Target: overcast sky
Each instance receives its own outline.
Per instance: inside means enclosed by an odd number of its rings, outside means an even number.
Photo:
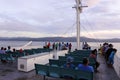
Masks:
[[[68,37],[75,36],[76,36],[76,10],[72,8],[75,4],[75,0],[0,0],[0,37],[45,37],[65,37],[70,36]],[[87,8],[83,8],[83,10],[80,16],[81,22],[81,34],[79,35],[91,38],[120,38],[120,0],[81,0],[84,1],[83,4],[84,5],[88,5],[88,7]]]

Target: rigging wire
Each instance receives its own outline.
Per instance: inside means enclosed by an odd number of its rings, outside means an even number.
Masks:
[[[87,18],[85,14],[83,12],[83,15],[85,18],[87,22],[91,29],[92,30],[94,30],[92,24],[91,25]],[[97,41],[96,38],[97,40],[96,36],[93,34],[89,34],[95,37],[95,41],[98,45],[98,43]],[[99,40],[99,42],[100,42],[100,41]]]
[[[83,28],[85,28],[83,29],[87,31],[86,33],[91,36],[90,32],[89,34],[88,32],[86,28],[82,25]],[[99,45],[99,44],[95,38],[95,41],[97,45],[98,47]]]
[[[93,28],[93,26],[88,20],[85,14],[83,14],[86,19],[87,22],[91,29],[91,30],[95,30]],[[94,34],[90,34],[96,38],[94,39],[97,39],[95,35]]]
[[[75,22],[72,26],[68,27],[64,33],[60,35],[61,37],[67,34],[69,30],[70,31],[74,29],[71,28],[74,27],[76,23]],[[62,41],[62,38],[59,39],[55,41]]]
[[[69,32],[67,31],[73,30],[73,26],[74,27],[76,23],[75,22],[72,26],[68,27],[64,33],[59,36],[63,37],[62,36],[67,34]],[[59,41],[58,39],[57,41]]]
[[[69,32],[67,31],[73,30],[74,25],[75,27],[76,21],[72,26],[68,27],[68,29],[61,35],[65,35]]]

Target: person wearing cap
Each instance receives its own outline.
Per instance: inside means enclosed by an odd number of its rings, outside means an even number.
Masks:
[[[63,68],[66,68],[75,69],[75,65],[71,62],[73,62],[73,57],[69,56],[66,58],[66,62],[63,66]],[[62,77],[66,80],[74,80],[72,76],[66,75],[65,75]]]
[[[69,56],[68,58],[67,56],[66,62],[63,66],[64,68],[68,68],[75,69],[75,65],[71,62],[73,62],[73,57]]]

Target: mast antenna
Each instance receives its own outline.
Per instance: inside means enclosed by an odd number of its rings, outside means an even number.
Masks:
[[[80,13],[82,13],[82,8],[85,7],[89,7],[87,6],[82,6],[81,0],[75,0],[76,4],[74,7],[71,7],[76,9],[76,22],[77,26],[76,24],[77,32],[77,50],[80,50]]]

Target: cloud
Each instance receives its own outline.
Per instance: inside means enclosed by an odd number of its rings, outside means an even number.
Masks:
[[[83,4],[89,6],[87,7],[92,7],[96,5],[101,1],[99,0],[83,0],[82,2]]]
[[[18,36],[22,37],[23,36],[29,37],[33,37],[60,36],[64,35],[65,36],[76,36],[76,25],[74,25],[76,22],[76,13],[75,9],[71,8],[75,5],[75,0],[46,0],[48,1],[42,0],[34,0],[36,1],[30,0],[0,0],[0,31],[1,37],[4,33],[4,36],[14,37]],[[120,1],[118,0],[115,1],[111,0],[81,0],[83,1],[83,5],[88,5],[88,7],[83,9],[83,14],[82,12],[80,17],[81,21],[81,32],[86,34],[82,34],[83,36],[87,36],[87,32],[88,33],[95,35],[92,32],[96,33],[99,32],[101,38],[110,37],[109,35],[111,35],[110,33],[104,32],[104,30],[107,31],[111,31],[111,30],[115,31],[120,29],[119,24],[120,18],[120,14],[119,5]],[[114,35],[118,35],[116,36],[112,35],[113,38],[114,37],[120,37],[118,32]],[[5,34],[6,32],[8,33],[9,31],[9,34]],[[97,36],[99,36],[98,33]]]
[[[117,30],[107,30],[97,31],[93,32],[95,31],[90,32],[90,34],[86,33],[82,33],[82,35],[87,37],[94,38],[95,37],[100,39],[101,38],[105,39],[106,37],[109,38],[113,38],[113,35],[115,39],[116,38],[120,37],[120,35],[119,37],[120,31],[116,29]],[[94,35],[93,36],[93,34],[94,34]]]

